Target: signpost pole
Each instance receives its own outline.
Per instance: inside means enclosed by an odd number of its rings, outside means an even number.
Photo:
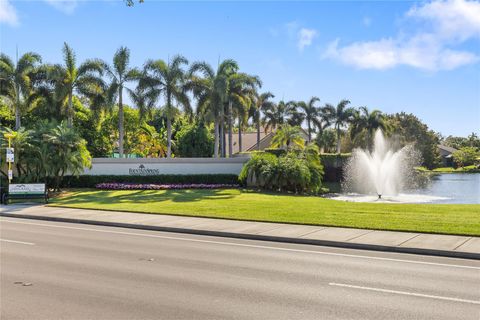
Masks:
[[[10,133],[6,133],[5,132],[4,137],[8,139],[7,159],[8,167],[8,177],[9,185],[11,182],[13,177],[12,170],[12,161],[9,161],[8,157],[8,153],[11,152],[12,148],[11,147],[11,140],[14,136],[14,134]]]

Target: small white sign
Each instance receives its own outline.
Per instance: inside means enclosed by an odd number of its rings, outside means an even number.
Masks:
[[[6,162],[11,163],[15,162],[14,161],[14,148],[6,148]]]
[[[13,179],[13,170],[8,170],[8,179],[11,180]]]
[[[38,193],[44,193],[45,191],[45,184],[9,184],[9,193],[14,194],[19,194]]]

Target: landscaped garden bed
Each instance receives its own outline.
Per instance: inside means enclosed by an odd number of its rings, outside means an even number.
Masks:
[[[215,189],[234,188],[239,187],[239,185],[231,184],[147,184],[125,183],[100,183],[95,186],[96,189],[107,190],[165,190],[188,189]]]

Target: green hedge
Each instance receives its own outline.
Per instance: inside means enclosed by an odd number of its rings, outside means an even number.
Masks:
[[[351,154],[343,154],[325,153],[320,155],[320,159],[322,164],[324,168],[324,182],[340,182],[343,177],[343,168],[346,163],[351,156]]]
[[[326,167],[341,168],[348,160],[351,156],[351,154],[350,153],[344,154],[324,153],[320,155],[321,161],[324,167]]]
[[[238,184],[238,176],[233,174],[200,174],[184,175],[172,174],[170,175],[135,176],[121,175],[84,175],[76,177],[74,176],[68,176],[64,177],[61,187],[64,188],[92,188],[99,183],[110,183],[114,182],[121,183],[145,183],[168,184],[172,183],[201,184]]]

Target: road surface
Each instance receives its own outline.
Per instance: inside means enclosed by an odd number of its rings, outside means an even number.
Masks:
[[[303,245],[244,240],[108,227],[8,218],[0,218],[0,319],[254,319],[480,319],[480,261],[354,250]]]

